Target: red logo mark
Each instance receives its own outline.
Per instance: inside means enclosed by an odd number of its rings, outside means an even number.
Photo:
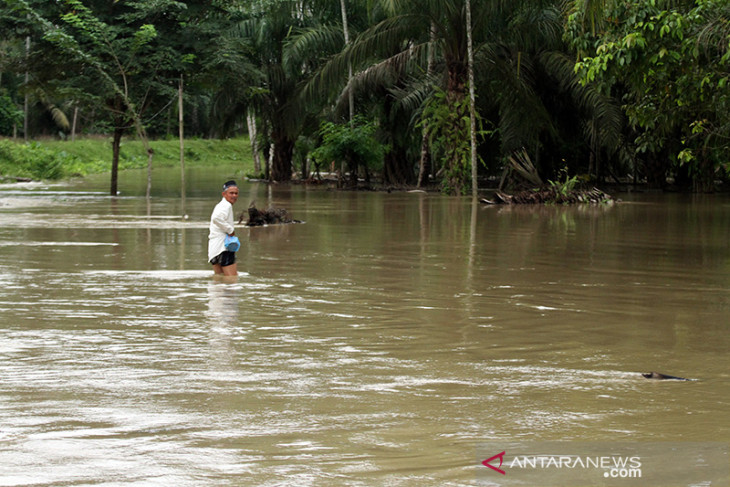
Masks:
[[[500,469],[502,468],[495,467],[489,463],[497,458],[500,460],[499,467],[501,467],[503,462],[503,456],[505,455],[505,451],[502,452],[492,457],[487,459],[482,462],[483,465],[492,469],[500,473],[500,474],[504,475],[507,473],[504,471]]]

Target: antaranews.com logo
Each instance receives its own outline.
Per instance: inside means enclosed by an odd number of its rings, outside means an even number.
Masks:
[[[550,442],[520,443],[508,442],[500,445],[494,444],[479,445],[479,463],[477,479],[480,485],[498,486],[529,485],[548,487],[555,486],[616,486],[661,487],[706,485],[730,487],[730,467],[727,443],[644,443],[626,442],[622,443]]]
[[[603,477],[620,478],[641,478],[641,457],[635,456],[630,457],[614,456],[593,457],[589,456],[554,455],[517,455],[510,461],[509,470],[522,469],[592,469],[598,471],[603,471]],[[505,471],[501,469],[507,451],[503,451],[483,461],[483,465],[505,476]],[[499,467],[494,466],[491,462],[499,460]]]

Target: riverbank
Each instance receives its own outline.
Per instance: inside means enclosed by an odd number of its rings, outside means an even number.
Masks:
[[[85,176],[110,171],[112,158],[111,137],[103,136],[91,136],[70,141],[52,139],[42,139],[29,142],[14,142],[9,139],[0,139],[0,181],[33,180],[56,180],[71,177]],[[234,164],[239,166],[244,174],[253,174],[253,159],[249,140],[243,137],[231,139],[189,139],[184,141],[186,167],[202,167]],[[175,167],[180,165],[180,154],[179,143],[177,139],[151,141],[150,145],[154,151],[153,167]],[[119,170],[146,168],[147,158],[141,142],[134,139],[123,139],[120,151]]]

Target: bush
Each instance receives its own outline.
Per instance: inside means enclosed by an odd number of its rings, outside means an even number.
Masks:
[[[71,167],[75,161],[75,157],[63,152],[57,153],[47,149],[35,142],[28,144],[20,144],[9,141],[0,141],[0,176],[7,177],[19,177],[37,179],[59,179],[67,175],[66,168]]]
[[[317,165],[329,163],[333,161],[339,162],[344,161],[347,165],[351,175],[351,179],[355,180],[358,168],[362,166],[366,171],[371,169],[376,170],[382,168],[383,158],[387,148],[378,142],[375,137],[376,127],[374,123],[368,122],[360,117],[356,117],[351,124],[336,125],[330,122],[323,122],[320,128],[321,145],[311,152],[312,157]]]
[[[15,104],[7,94],[0,94],[0,135],[11,135],[13,131],[13,127],[19,124],[22,124],[23,118],[23,112],[17,108]]]

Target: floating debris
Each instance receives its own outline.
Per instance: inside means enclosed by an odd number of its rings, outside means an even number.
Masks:
[[[513,195],[508,194],[501,191],[495,192],[493,199],[489,200],[484,198],[479,201],[485,204],[595,204],[613,204],[615,201],[613,197],[597,188],[585,190],[579,190],[561,191],[552,186],[548,188],[522,191]]]
[[[648,379],[663,380],[670,380],[689,381],[693,381],[697,379],[690,379],[664,374],[656,372],[650,372],[648,373],[642,373],[642,376]]]
[[[252,202],[247,211],[248,215],[248,221],[245,222],[245,226],[260,226],[272,224],[296,223],[300,223],[302,222],[291,218],[287,210],[282,208],[277,208],[271,207],[262,211],[257,209],[254,202]],[[242,212],[238,221],[239,225],[243,222],[247,212]]]

